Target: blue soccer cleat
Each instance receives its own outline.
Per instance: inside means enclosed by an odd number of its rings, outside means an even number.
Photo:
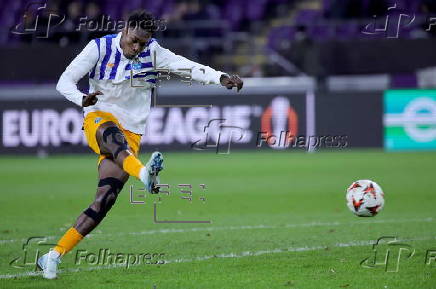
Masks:
[[[140,172],[140,180],[145,184],[146,190],[150,193],[154,194],[159,193],[159,188],[155,186],[159,183],[159,179],[158,175],[161,170],[163,170],[163,157],[162,153],[158,152],[154,152],[145,166]]]

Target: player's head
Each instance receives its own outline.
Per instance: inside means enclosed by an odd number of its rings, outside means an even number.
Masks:
[[[152,36],[152,34],[156,29],[155,21],[153,15],[145,10],[135,10],[129,15],[128,19],[127,24],[123,30],[120,44],[123,50],[124,57],[131,59],[141,52],[144,48],[146,44]]]

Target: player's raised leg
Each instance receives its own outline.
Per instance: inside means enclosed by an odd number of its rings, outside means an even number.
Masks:
[[[154,186],[159,183],[158,174],[163,168],[163,155],[158,152],[154,152],[145,167],[141,162],[129,149],[127,140],[117,125],[114,122],[108,121],[99,126],[96,134],[96,138],[102,154],[110,155],[114,162],[120,166],[126,173],[139,179],[146,185],[146,189],[151,193],[157,193],[158,189]]]

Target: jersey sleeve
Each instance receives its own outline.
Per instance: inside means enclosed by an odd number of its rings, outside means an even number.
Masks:
[[[162,47],[154,40],[150,48],[151,55],[154,67],[158,69],[168,69],[172,73],[185,77],[192,79],[192,80],[207,84],[220,84],[220,76],[226,73],[218,71],[208,66],[203,65],[190,60],[182,56],[178,55],[174,53],[168,49]]]
[[[78,81],[93,69],[97,62],[99,57],[99,53],[97,45],[93,39],[85,47],[74,59],[67,67],[60,77],[56,86],[56,90],[59,92],[69,100],[82,107],[82,100],[84,93],[80,92],[77,87]]]

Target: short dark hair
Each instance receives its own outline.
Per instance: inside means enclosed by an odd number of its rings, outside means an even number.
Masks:
[[[127,28],[130,29],[134,29],[139,28],[151,33],[153,33],[157,28],[156,21],[154,17],[151,13],[146,10],[142,9],[138,10],[136,10],[130,13],[128,17]]]

